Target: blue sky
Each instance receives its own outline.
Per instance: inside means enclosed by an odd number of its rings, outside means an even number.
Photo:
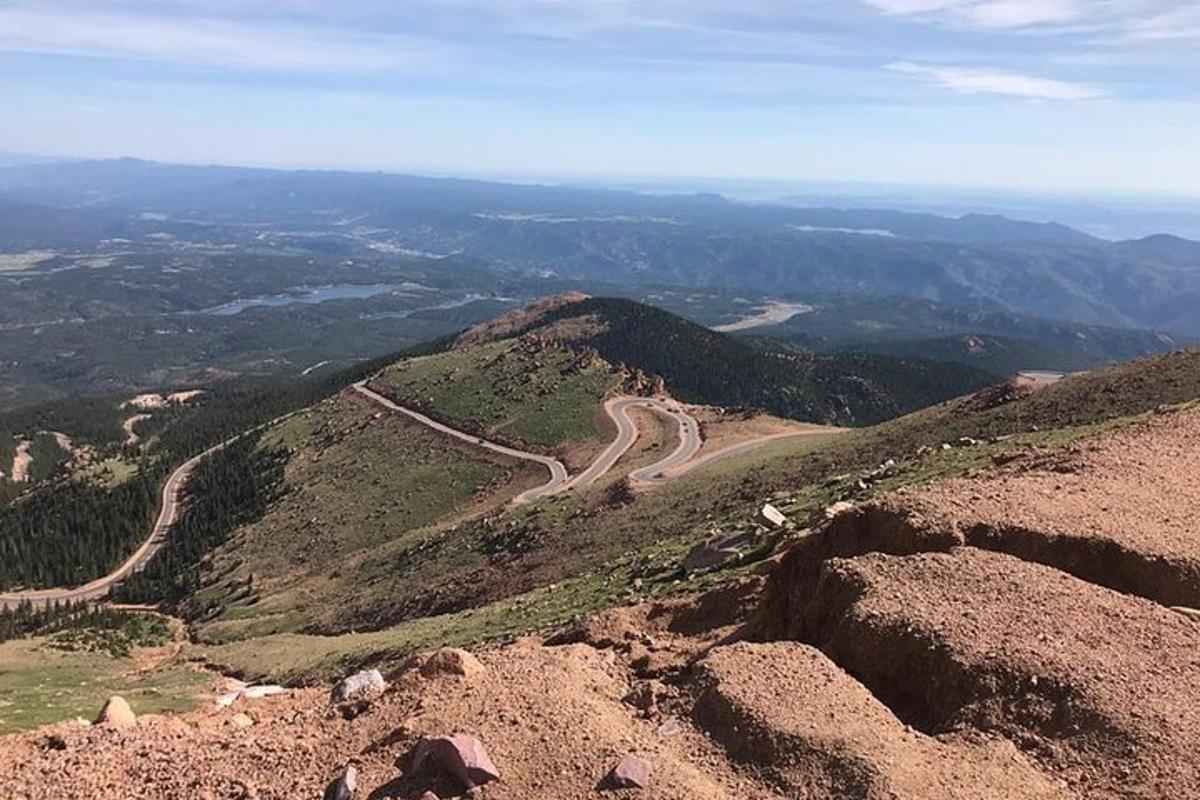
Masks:
[[[709,177],[1200,194],[1200,2],[1176,0],[451,0],[113,0],[0,2],[0,151],[86,156],[130,155],[176,161],[382,169],[485,176]]]

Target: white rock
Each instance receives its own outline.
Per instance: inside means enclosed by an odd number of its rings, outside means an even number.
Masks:
[[[387,685],[379,671],[375,669],[371,669],[358,672],[343,679],[334,686],[331,692],[331,703],[336,705],[355,699],[374,697],[386,690]]]

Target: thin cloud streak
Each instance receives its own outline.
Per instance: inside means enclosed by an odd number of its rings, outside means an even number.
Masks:
[[[1093,99],[1104,96],[1104,92],[1086,85],[1013,73],[960,67],[923,65],[910,62],[896,62],[886,65],[887,70],[923,78],[936,85],[963,94],[994,94],[1045,100],[1074,101]]]
[[[253,24],[236,21],[111,13],[58,13],[8,8],[0,10],[0,52],[127,59],[170,63],[305,72],[399,70],[444,59],[445,47],[403,35],[383,35],[349,31],[326,30],[285,23]]]

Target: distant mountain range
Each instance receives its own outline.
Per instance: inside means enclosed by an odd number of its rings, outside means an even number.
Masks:
[[[887,210],[812,208],[736,203],[714,194],[652,195],[616,191],[364,173],[298,171],[170,165],[121,159],[18,166],[0,170],[0,245],[7,249],[76,245],[92,236],[138,237],[158,233],[202,232],[214,241],[253,228],[300,247],[350,253],[359,248],[460,256],[512,276],[554,276],[567,280],[721,288],[766,294],[893,295],[1092,324],[1200,335],[1200,243],[1165,235],[1113,243],[1058,224],[1015,221],[1001,216],[972,214],[956,218]]]

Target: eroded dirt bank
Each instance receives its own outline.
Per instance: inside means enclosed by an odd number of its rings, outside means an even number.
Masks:
[[[359,764],[359,798],[458,796],[463,788],[444,776],[411,775],[409,758],[420,737],[466,733],[479,737],[502,776],[482,789],[482,798],[595,797],[611,792],[605,776],[628,755],[651,766],[646,787],[617,795],[653,798],[1200,798],[1200,622],[1167,606],[1192,598],[1189,571],[1200,557],[1195,522],[1200,490],[1191,484],[1200,446],[1200,413],[1188,411],[1089,439],[1062,453],[1028,453],[982,474],[843,508],[797,540],[768,571],[697,599],[613,610],[542,640],[528,639],[479,654],[482,670],[429,676],[412,667],[389,676],[391,688],[351,718],[329,710],[327,689],[318,688],[171,717],[147,718],[127,730],[66,725],[0,740],[0,783],[7,798],[315,798],[349,760]]]

